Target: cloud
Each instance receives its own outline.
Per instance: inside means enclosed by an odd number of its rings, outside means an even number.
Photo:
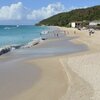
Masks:
[[[46,7],[42,7],[41,9],[35,10],[34,10],[27,15],[27,19],[32,20],[39,20],[47,18],[51,16],[62,12],[62,10],[63,12],[65,8],[63,4],[59,3],[54,3],[56,4],[50,4]]]
[[[30,9],[25,7],[22,2],[17,2],[19,3],[12,4],[8,6],[4,6],[0,8],[0,22],[3,21],[17,21],[15,20],[20,21],[32,21],[30,20],[35,21],[39,21],[43,19],[47,18],[56,14],[60,13],[65,10],[65,9],[64,5],[59,2],[58,3],[50,4],[46,7],[42,7],[42,8],[35,10],[37,9],[34,9],[30,10]]]
[[[71,7],[66,10],[69,11],[77,9],[83,9],[88,8],[88,6],[80,7],[71,6]]]
[[[0,8],[0,20],[20,20],[25,17],[26,17],[26,12],[27,14],[26,9],[21,2],[19,2],[15,4],[11,4],[10,6],[4,6]]]

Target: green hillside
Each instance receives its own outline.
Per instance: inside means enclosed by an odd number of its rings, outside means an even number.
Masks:
[[[67,12],[64,12],[53,16],[49,18],[43,20],[36,24],[37,25],[47,25],[50,26],[48,25],[61,26],[65,26],[69,24],[70,22],[77,21],[85,21],[83,20],[87,21],[100,20],[100,5],[92,7],[82,9],[78,9]]]

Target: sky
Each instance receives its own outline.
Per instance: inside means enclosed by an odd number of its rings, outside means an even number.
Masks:
[[[73,9],[80,8],[84,8],[93,6],[98,5],[100,5],[100,0],[0,0],[0,22],[1,26],[3,24],[30,24],[32,25],[42,20],[59,13],[69,11]]]

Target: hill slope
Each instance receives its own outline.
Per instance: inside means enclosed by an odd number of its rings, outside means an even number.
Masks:
[[[81,21],[85,20],[89,21],[96,20],[100,20],[100,5],[98,6],[96,6],[83,9],[79,9],[73,10],[69,12],[66,12],[55,15],[49,18],[45,19],[41,21],[37,24],[35,25],[52,25],[57,26],[55,25],[60,26],[64,26],[69,25],[67,24],[73,21]]]

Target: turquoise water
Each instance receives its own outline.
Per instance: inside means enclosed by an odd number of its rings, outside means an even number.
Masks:
[[[40,36],[41,31],[45,30],[48,28],[46,27],[42,27],[30,25],[26,25],[16,26],[12,25],[14,26],[8,25],[1,25],[0,28],[0,47],[8,45],[22,45],[27,43],[31,41],[36,38],[39,38]]]

